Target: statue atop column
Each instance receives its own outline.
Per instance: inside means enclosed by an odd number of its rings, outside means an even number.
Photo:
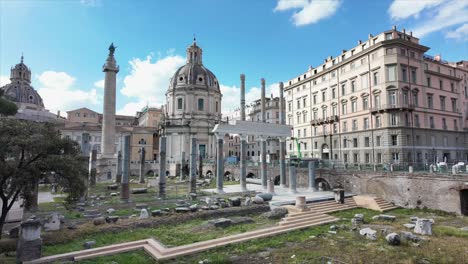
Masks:
[[[116,48],[118,48],[114,46],[112,42],[111,45],[109,47],[109,56],[113,56]]]

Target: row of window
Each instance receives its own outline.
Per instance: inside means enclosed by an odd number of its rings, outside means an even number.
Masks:
[[[204,111],[205,109],[205,103],[203,98],[199,98],[197,102],[197,107],[198,111]],[[184,110],[185,108],[184,102],[183,98],[177,98],[177,110]],[[217,100],[215,103],[215,112],[218,112],[219,104]]]
[[[88,118],[86,117],[95,118],[96,116],[96,114],[94,113],[88,113],[90,114],[86,113],[82,113],[83,118]],[[80,112],[76,112],[75,115],[75,117],[80,117],[81,115],[81,113]]]

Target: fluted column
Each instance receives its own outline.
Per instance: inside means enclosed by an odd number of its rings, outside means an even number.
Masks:
[[[268,179],[267,170],[266,157],[267,153],[266,146],[266,138],[260,137],[261,143],[261,178],[262,186],[264,190],[267,190],[267,183]],[[265,91],[265,80],[263,77],[261,80],[261,120],[264,124],[266,122],[266,118]]]
[[[249,191],[247,190],[246,181],[246,144],[247,136],[245,135],[240,135],[240,181],[241,191],[244,192]],[[245,121],[246,117],[245,112],[245,75],[241,73],[240,77],[241,83],[241,96],[240,100],[241,108],[241,121]]]

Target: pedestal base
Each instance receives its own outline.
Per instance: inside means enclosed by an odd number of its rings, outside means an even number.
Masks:
[[[99,182],[114,181],[118,178],[116,177],[117,171],[117,157],[112,157],[98,156],[97,160],[96,161],[96,181]]]

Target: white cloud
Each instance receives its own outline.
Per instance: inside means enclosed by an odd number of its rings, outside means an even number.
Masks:
[[[101,80],[94,82],[94,85],[95,87],[104,89],[104,80]]]
[[[120,109],[115,112],[119,115],[126,115],[133,116],[144,107],[148,104],[148,102],[141,100],[142,101],[134,102],[130,102],[126,104]]]
[[[405,19],[413,16],[418,18],[420,12],[424,10],[441,4],[445,0],[412,0],[414,1],[406,0],[394,0],[391,5],[388,11],[392,19],[395,20]]]
[[[308,0],[278,0],[277,6],[275,7],[274,11],[282,11],[291,9],[302,8],[308,4]]]
[[[447,32],[445,36],[447,37],[445,38],[450,38],[460,40],[464,40],[464,41],[468,40],[468,23],[465,23],[465,24],[461,26],[455,30]]]
[[[277,6],[275,7],[274,11],[282,11],[292,9],[302,9],[299,11],[294,13],[292,17],[293,23],[297,26],[301,26],[316,23],[323,19],[333,16],[341,5],[341,0],[278,0]]]
[[[46,71],[36,77],[40,83],[38,91],[44,102],[45,107],[55,113],[57,110],[66,111],[81,107],[89,107],[92,105],[98,105],[101,101],[101,96],[97,94],[96,88],[88,91],[72,87],[77,79],[64,72]]]
[[[468,21],[468,0],[434,0],[418,1],[394,0],[389,8],[388,12],[392,19],[410,23],[413,30],[414,35],[421,38],[431,33],[443,30],[453,29],[453,27],[462,25]],[[450,34],[446,34],[446,38],[452,35]]]
[[[434,32],[464,23],[468,22],[468,0],[453,0],[439,6],[433,11],[437,14],[429,18],[419,24],[414,28],[414,32],[417,36],[422,37],[430,33]]]
[[[151,105],[161,105],[165,103],[165,93],[167,90],[169,84],[169,80],[177,69],[185,63],[185,59],[178,55],[169,55],[154,62],[152,62],[152,54],[149,54],[144,60],[137,58],[132,59],[129,63],[131,68],[130,70],[130,74],[124,77],[124,87],[119,91],[124,95],[128,97],[133,97],[139,99],[139,101],[147,102]]]
[[[8,76],[6,76],[0,75],[0,87],[4,86],[5,85],[10,83],[10,80]]]

